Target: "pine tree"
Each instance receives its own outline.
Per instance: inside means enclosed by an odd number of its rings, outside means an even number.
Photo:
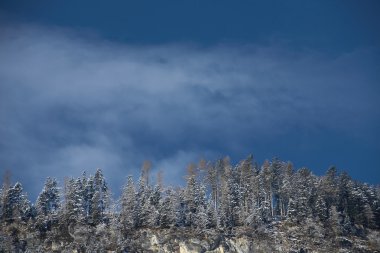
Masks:
[[[298,222],[302,222],[307,218],[311,217],[315,209],[316,195],[315,180],[309,169],[305,168],[301,168],[295,175],[294,182],[294,190],[290,199],[289,204],[289,217],[293,220]]]
[[[59,188],[58,188],[56,179],[51,179],[53,178],[48,177],[46,181],[43,189],[39,196],[38,196],[36,204],[37,213],[40,215],[47,216],[53,214],[57,212],[60,206],[60,197]]]
[[[263,201],[261,207],[264,220],[267,221],[271,220],[271,219],[273,215],[273,196],[274,194],[272,186],[273,187],[274,174],[270,164],[269,161],[266,160],[262,166],[262,168],[260,172],[261,180],[261,190],[263,194]],[[269,214],[268,211],[268,207],[269,209]]]
[[[207,213],[207,209],[203,206],[199,206],[195,215],[194,216],[194,226],[200,230],[201,232],[210,226],[209,218]]]
[[[82,184],[84,185],[83,200],[83,206],[87,223],[92,224],[94,224],[93,216],[94,208],[94,201],[93,203],[95,192],[94,181],[94,177],[92,176],[91,175],[88,179],[85,174],[84,174],[82,178]]]
[[[287,163],[283,175],[282,183],[279,188],[279,196],[281,200],[280,205],[280,213],[282,217],[286,217],[288,215],[288,211],[289,201],[292,193],[293,183],[293,177],[294,173],[293,166],[291,163]]]
[[[270,190],[271,188],[271,195],[270,193],[271,199],[271,216],[273,217],[279,215],[280,213],[281,206],[280,189],[283,183],[283,179],[282,174],[284,173],[286,166],[286,164],[282,162],[277,158],[273,158],[271,164],[270,162],[271,185]]]
[[[232,225],[232,217],[231,194],[231,187],[233,182],[232,179],[232,168],[229,161],[228,157],[223,160],[223,172],[221,176],[220,197],[220,205],[218,209],[218,218],[221,227],[231,227]]]
[[[82,182],[80,178],[76,179],[70,178],[65,183],[65,191],[64,214],[65,217],[64,220],[67,224],[73,223],[82,222],[85,216],[84,199],[84,188]]]
[[[350,193],[352,190],[351,188],[352,184],[350,184],[351,179],[347,173],[346,172],[342,172],[339,176],[338,180],[337,197],[337,202],[338,212],[342,213],[348,209],[348,205]]]
[[[176,226],[183,227],[188,225],[187,222],[187,211],[188,211],[186,198],[185,197],[186,194],[184,189],[180,188],[179,188],[175,190],[175,201],[176,205],[175,209],[176,211],[175,215],[176,219]]]
[[[39,195],[36,202],[36,219],[35,224],[39,231],[41,237],[45,237],[47,232],[51,230],[53,225],[56,225],[58,222],[58,213],[60,206],[60,195],[56,180],[48,177],[45,183],[44,187],[42,191]]]
[[[110,203],[110,192],[101,170],[97,168],[97,170],[94,177],[94,190],[95,192],[92,199],[92,210],[93,214],[92,217],[94,224],[98,224],[105,221],[106,215],[106,211],[109,207]]]
[[[215,208],[214,204],[211,199],[210,197],[206,205],[207,221],[207,227],[210,228],[215,228],[219,226],[217,225],[221,223],[218,220],[218,214],[216,209]]]
[[[258,166],[255,162],[255,164],[253,168],[253,176],[251,179],[252,193],[250,197],[251,199],[252,204],[252,208],[249,213],[249,214],[245,220],[246,224],[254,225],[258,224],[260,219],[259,215],[259,211],[261,206],[262,197],[261,186],[261,177],[259,171]]]
[[[28,215],[30,213],[31,205],[29,201],[23,191],[22,185],[18,181],[14,186],[5,191],[4,197],[3,208],[3,220],[9,223],[16,222],[25,221],[29,218]]]
[[[160,211],[161,197],[162,199],[161,192],[161,187],[158,185],[156,185],[151,193],[150,197],[149,198],[149,206],[150,212],[148,218],[148,226],[151,227],[155,227],[159,226],[160,220],[160,215],[161,217]]]
[[[253,161],[253,157],[251,154],[247,159],[243,160],[237,167],[237,173],[239,176],[239,189],[241,197],[240,207],[241,211],[239,219],[243,221],[248,217],[250,212],[252,211],[253,205],[252,201],[253,185],[252,186],[254,176]]]
[[[207,173],[206,180],[209,184],[210,185],[211,197],[214,207],[215,210],[217,211],[219,207],[220,193],[220,179],[223,169],[223,160],[219,159],[216,163],[216,164],[208,166],[207,169]]]
[[[210,222],[208,218],[207,208],[207,204],[206,187],[203,183],[199,183],[201,184],[198,184],[198,193],[196,197],[195,202],[197,206],[195,215],[194,222],[195,227],[202,229],[204,229],[210,226]]]
[[[137,196],[136,200],[137,200],[136,208],[137,224],[138,227],[147,227],[149,222],[149,218],[151,210],[150,201],[150,197],[152,190],[150,186],[145,184],[146,181],[141,177],[139,180],[138,188],[136,196]]]
[[[166,190],[165,196],[161,202],[159,206],[160,220],[160,227],[163,228],[169,228],[177,224],[177,218],[176,214],[177,208],[176,193],[170,188]]]
[[[199,186],[196,181],[195,166],[191,163],[188,168],[188,172],[186,189],[184,197],[185,197],[185,214],[186,218],[185,223],[188,226],[196,225],[194,223],[195,216],[197,209],[199,197]]]
[[[272,217],[272,180],[273,176],[270,169],[270,163],[267,161],[265,161],[260,170],[258,177],[259,193],[258,198],[257,213],[258,217],[256,218],[257,222],[261,223],[265,223],[271,221]]]
[[[122,226],[124,232],[130,231],[136,227],[137,223],[138,214],[136,213],[137,211],[136,192],[132,176],[128,176],[126,185],[125,186],[122,193],[121,200],[121,204],[120,219]]]
[[[334,206],[337,206],[338,195],[338,191],[337,184],[338,186],[337,169],[334,167],[330,167],[326,173],[327,174],[323,177],[322,177],[320,182],[319,193],[323,199],[324,199],[326,204],[326,208],[328,209],[328,213],[330,213],[330,209]]]
[[[326,222],[328,218],[328,214],[329,214],[325,199],[321,196],[323,195],[318,195],[316,202],[316,212],[318,219],[322,222]]]

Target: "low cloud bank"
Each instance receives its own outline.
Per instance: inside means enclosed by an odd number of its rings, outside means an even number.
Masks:
[[[324,129],[343,133],[361,139],[370,139],[379,125],[379,98],[377,49],[361,49],[347,54],[331,57],[312,51],[293,52],[280,46],[223,45],[207,48],[186,45],[134,46],[113,43],[96,39],[81,38],[69,31],[43,27],[21,26],[3,26],[0,38],[0,170],[11,169],[14,179],[23,181],[26,189],[34,196],[39,192],[46,176],[56,176],[62,181],[64,176],[79,176],[82,170],[93,172],[95,168],[103,168],[106,176],[117,192],[128,174],[138,175],[138,170],[144,159],[152,160],[154,171],[162,169],[167,183],[177,183],[188,162],[201,158],[214,159],[222,155],[230,155],[237,159],[244,158],[252,149],[256,143],[263,143],[302,129],[312,132]]]

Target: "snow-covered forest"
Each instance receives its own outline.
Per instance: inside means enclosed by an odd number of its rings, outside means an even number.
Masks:
[[[146,161],[142,167],[141,176],[136,180],[131,176],[126,177],[121,196],[112,198],[109,187],[100,169],[93,175],[85,174],[78,178],[67,178],[61,186],[55,178],[48,178],[37,200],[33,203],[29,200],[20,182],[10,186],[9,181],[5,180],[0,193],[0,217],[1,221],[0,236],[0,252],[74,252],[107,252],[142,252],[133,240],[134,236],[142,231],[185,231],[199,235],[209,232],[232,236],[237,230],[249,232],[251,236],[258,235],[275,226],[297,227],[301,228],[312,224],[315,229],[312,236],[335,242],[335,238],[361,238],[365,240],[370,231],[378,231],[380,227],[380,188],[356,181],[347,174],[330,167],[324,176],[316,176],[307,168],[294,169],[291,163],[274,159],[259,165],[250,156],[236,165],[232,165],[227,157],[214,162],[200,161],[198,165],[189,164],[185,178],[187,184],[183,187],[163,186],[162,174],[151,175],[151,165]]]

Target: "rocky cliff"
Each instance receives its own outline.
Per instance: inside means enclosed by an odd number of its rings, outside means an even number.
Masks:
[[[368,230],[364,233],[358,228],[357,235],[348,237],[342,236],[332,237],[328,235],[321,234],[318,227],[305,224],[298,226],[285,226],[282,224],[274,224],[276,225],[254,229],[240,229],[229,231],[213,231],[209,230],[201,231],[192,231],[184,229],[152,230],[142,230],[129,238],[126,242],[126,252],[152,252],[167,253],[171,252],[188,253],[224,253],[283,252],[302,253],[325,252],[353,252],[358,253],[363,252],[380,252],[380,235],[378,231],[372,231]]]
[[[1,236],[0,241],[3,249],[11,249],[0,252],[35,252],[90,253],[94,252],[121,253],[125,252],[146,253],[235,253],[285,252],[290,253],[338,252],[340,253],[347,252],[361,253],[380,252],[380,232],[360,227],[353,227],[350,234],[333,234],[338,231],[324,229],[318,224],[312,222],[301,224],[282,222],[273,222],[267,225],[253,228],[237,228],[229,230],[206,229],[202,230],[175,227],[164,229],[141,229],[135,230],[129,234],[121,234],[119,230],[104,226],[92,227],[77,226],[71,227],[66,237],[58,236],[50,236],[58,233],[54,231],[43,239],[33,234],[27,233],[19,233],[18,241],[10,241],[11,237]],[[18,250],[10,246],[19,245]]]

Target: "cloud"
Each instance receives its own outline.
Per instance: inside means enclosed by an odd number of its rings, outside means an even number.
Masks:
[[[164,175],[180,175],[189,161],[203,157],[214,159],[221,155],[246,155],[251,152],[252,143],[268,138],[272,139],[300,128],[314,129],[325,128],[362,136],[374,123],[378,125],[379,113],[376,109],[379,99],[378,76],[375,62],[378,52],[374,49],[359,49],[351,53],[332,57],[313,51],[294,52],[278,45],[263,46],[247,45],[222,45],[206,48],[188,45],[134,46],[81,37],[67,30],[20,25],[3,27],[0,42],[0,167],[12,169],[15,178],[25,183],[25,188],[35,195],[42,187],[41,178],[48,176],[78,176],[84,169],[91,171],[98,167],[103,168],[110,182],[120,187],[128,173],[138,175],[138,170],[143,160],[151,159],[156,167],[165,168]],[[35,180],[38,184],[28,182],[28,178]]]

